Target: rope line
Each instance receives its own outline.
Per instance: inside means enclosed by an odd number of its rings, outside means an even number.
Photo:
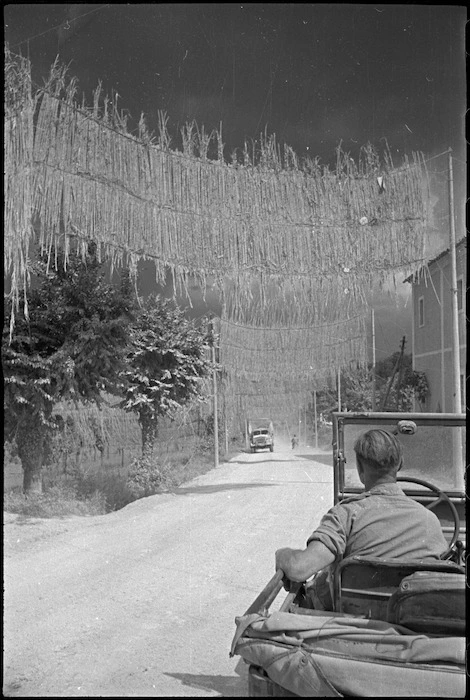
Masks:
[[[25,43],[29,46],[29,42],[61,27],[66,23],[70,23],[76,21],[81,18],[93,13],[110,7],[110,4],[107,4],[92,10],[77,17],[69,19],[64,20],[59,24],[53,27],[33,36],[23,40],[13,45],[11,48],[15,48]],[[29,47],[28,52],[29,54]]]

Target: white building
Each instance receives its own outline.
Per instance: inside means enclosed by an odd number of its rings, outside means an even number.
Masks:
[[[425,373],[430,388],[424,408],[426,412],[454,412],[453,401],[454,385],[453,374],[451,260],[450,250],[448,248],[428,263],[429,275],[422,276],[417,282],[410,277],[406,281],[412,284],[412,347],[413,369]],[[466,359],[466,296],[467,282],[466,271],[467,253],[466,238],[462,238],[456,246],[457,290],[460,362],[460,385],[462,412],[465,412],[466,398],[466,383],[465,379]]]

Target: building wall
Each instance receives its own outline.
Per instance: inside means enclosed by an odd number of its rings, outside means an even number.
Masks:
[[[452,323],[451,258],[448,251],[429,264],[429,275],[418,283],[413,283],[413,368],[425,372],[430,388],[430,392],[426,402],[425,410],[429,412],[453,412],[453,382]],[[466,240],[458,243],[456,256],[457,280],[461,280],[461,297],[462,307],[458,313],[461,382],[462,388],[462,411],[465,411],[465,403],[466,331],[465,315],[466,269]]]

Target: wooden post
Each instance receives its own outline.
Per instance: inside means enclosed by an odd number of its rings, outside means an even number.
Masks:
[[[380,411],[385,411],[388,398],[389,394],[395,378],[396,373],[401,364],[404,351],[404,347],[406,342],[406,336],[403,336],[401,346],[400,353],[395,363],[392,373],[391,377],[389,379],[386,392],[382,400],[381,404]]]
[[[314,407],[314,415],[315,435],[315,447],[318,448],[318,435],[317,414],[317,409],[316,394],[316,390],[313,391]]]
[[[399,410],[400,396],[400,390],[402,383],[403,379],[404,365],[403,367],[404,348],[404,344],[403,346],[403,351],[401,355],[401,360],[399,368],[398,375],[396,391],[396,411],[398,412]]]
[[[460,378],[460,349],[458,319],[458,312],[456,250],[456,240],[455,231],[454,206],[452,149],[449,149],[448,160],[449,158],[449,203],[450,237],[451,281],[452,325],[452,346],[453,368],[453,413],[462,413]],[[453,453],[455,469],[455,485],[462,489],[464,485],[464,471],[463,462],[461,429],[453,429]]]
[[[453,178],[452,155],[449,151],[449,200],[450,210],[449,214],[450,222],[450,248],[451,270],[451,290],[452,312],[452,344],[453,366],[453,412],[458,413],[462,413],[461,400],[460,375],[460,358],[458,318],[457,279],[456,260],[456,243],[454,213]]]
[[[215,359],[214,321],[214,318],[212,318],[211,331],[211,355],[213,370],[212,368],[213,391],[213,418],[214,440],[214,465],[216,469],[219,465],[219,455],[218,432],[218,413],[217,390],[216,364]]]
[[[375,313],[373,307],[371,311],[372,331],[372,393],[372,411],[376,411],[376,371],[375,367],[376,365],[375,342]]]
[[[337,374],[337,385],[338,405],[338,410],[340,413],[341,409],[341,378],[340,369],[338,369]]]

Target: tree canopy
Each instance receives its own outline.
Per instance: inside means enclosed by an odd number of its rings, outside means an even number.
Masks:
[[[61,250],[57,251],[57,266],[48,266],[48,255],[39,255],[38,260],[32,265],[33,283],[23,301],[22,313],[18,315],[10,336],[8,324],[11,308],[11,298],[4,298],[4,322],[2,340],[2,358],[4,381],[5,436],[9,440],[16,436],[19,453],[24,471],[24,490],[41,490],[40,477],[45,442],[49,431],[55,427],[52,414],[54,404],[62,399],[100,402],[102,391],[117,394],[122,390],[121,372],[125,361],[125,351],[129,338],[129,326],[133,318],[133,292],[125,274],[120,288],[112,285],[106,280],[104,265],[97,260],[94,247],[90,246],[86,258],[71,254],[66,271],[61,258]]]
[[[394,373],[402,353],[398,351],[377,362],[375,369],[376,392],[375,399],[375,411],[382,411],[392,410],[408,412],[412,410],[414,398],[420,405],[420,409],[424,410],[424,405],[429,388],[425,373],[413,370],[411,355],[403,354],[400,363],[400,372]],[[360,368],[353,371],[342,371],[341,376],[341,410],[358,411],[373,411],[373,399],[372,366],[366,368]],[[331,386],[317,392],[317,411],[327,415],[333,411],[338,410],[338,396],[336,387]]]
[[[195,322],[187,319],[183,311],[170,300],[159,296],[150,296],[143,304],[138,313],[130,331],[130,342],[126,359],[127,365],[122,375],[125,380],[126,390],[122,406],[125,410],[137,412],[142,429],[143,450],[151,446],[156,438],[158,417],[164,415],[173,415],[176,410],[189,401],[205,399],[202,380],[210,373],[209,340],[207,326],[196,326]]]

